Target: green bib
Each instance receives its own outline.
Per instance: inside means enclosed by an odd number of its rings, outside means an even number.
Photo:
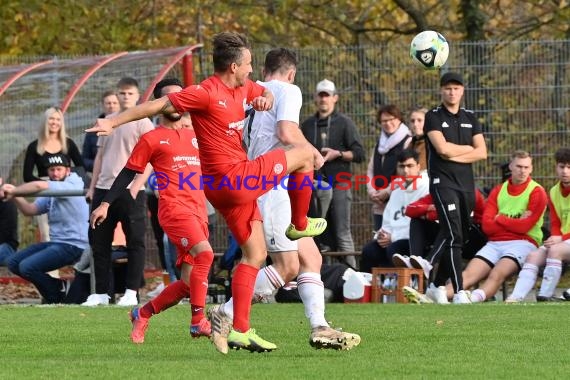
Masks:
[[[498,195],[497,200],[498,210],[500,214],[513,218],[520,218],[527,209],[530,195],[535,188],[540,186],[537,182],[531,180],[525,190],[519,196],[513,196],[509,194],[507,189],[508,185],[508,181],[504,182]],[[543,224],[544,210],[539,219],[533,227],[527,232],[527,236],[533,239],[536,243],[540,245],[542,241],[543,235],[541,228]]]
[[[561,222],[561,231],[563,235],[570,232],[570,196],[566,197],[562,195],[560,182],[559,182],[551,188],[549,193],[551,201],[558,216]]]

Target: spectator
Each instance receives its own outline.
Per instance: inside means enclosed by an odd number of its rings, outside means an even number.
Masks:
[[[475,187],[472,163],[487,158],[486,144],[482,132],[482,127],[472,111],[468,111],[461,107],[464,90],[464,80],[460,74],[448,72],[440,78],[440,89],[442,104],[427,113],[424,126],[428,145],[428,170],[430,181],[430,191],[440,220],[439,239],[442,243],[434,246],[433,263],[439,263],[435,277],[426,294],[438,299],[445,298],[445,284],[450,278],[456,296],[456,302],[469,302],[468,295],[464,292],[462,273],[462,252],[469,228],[469,219],[475,203]]]
[[[91,230],[90,239],[94,261],[95,287],[95,293],[90,295],[83,305],[87,306],[106,305],[109,301],[109,285],[112,262],[111,255],[114,230],[118,222],[121,222],[126,238],[128,260],[125,293],[116,304],[120,306],[133,306],[138,304],[137,293],[142,281],[145,261],[144,229],[145,231],[145,205],[144,184],[152,168],[150,164],[143,174],[137,176],[127,189],[122,189],[119,199],[110,206],[106,220],[95,229]],[[97,154],[95,160],[92,180],[86,197],[92,200],[92,210],[96,209],[101,203],[119,173],[125,165],[134,147],[142,135],[153,130],[153,123],[147,118],[127,123],[113,135],[99,138]],[[138,83],[134,78],[126,77],[119,81],[117,87],[121,110],[125,110],[134,107],[140,98]]]
[[[55,154],[64,154],[75,165],[75,169],[82,177],[84,173],[83,162],[79,151],[73,140],[67,136],[63,113],[61,109],[57,107],[50,107],[44,113],[38,132],[38,138],[30,143],[27,148],[24,161],[23,176],[24,183],[48,178],[46,157]],[[49,229],[46,215],[39,215],[36,219],[40,233],[41,241],[49,241]],[[34,176],[34,167],[37,173]]]
[[[550,190],[549,204],[551,231],[550,237],[544,241],[542,246],[529,254],[519,275],[512,294],[507,298],[506,302],[520,302],[526,297],[536,282],[539,267],[546,264],[540,289],[536,301],[551,301],[560,278],[562,270],[562,262],[570,261],[570,216],[567,211],[570,207],[570,160],[570,148],[559,148],[555,154],[557,182]],[[562,296],[566,299],[564,292]]]
[[[74,196],[52,197],[39,197],[31,204],[22,197],[29,196],[43,190],[60,191],[82,191],[84,187],[83,180],[75,173],[70,173],[70,163],[68,157],[61,153],[49,155],[44,155],[45,162],[42,167],[47,167],[49,180],[45,181],[41,180],[29,182],[16,187],[9,184],[3,185],[3,193],[7,200],[13,199],[16,205],[24,215],[30,215],[47,214],[50,231],[50,241],[34,244],[10,256],[7,261],[7,265],[10,271],[34,284],[46,303],[61,303],[65,297],[67,288],[66,281],[52,277],[46,273],[74,263],[81,257],[83,250],[88,247],[88,239],[87,234],[88,206],[82,197]]]
[[[354,252],[354,244],[351,229],[351,214],[352,194],[351,189],[337,188],[338,176],[351,176],[351,162],[360,163],[366,158],[359,133],[353,121],[346,115],[337,111],[335,107],[339,97],[335,85],[332,81],[325,79],[316,85],[315,101],[317,108],[317,112],[302,123],[301,127],[306,139],[321,152],[324,157],[325,162],[320,172],[326,180],[331,182],[333,190],[331,205],[328,211],[323,208],[321,215],[327,213],[329,225],[327,236],[331,237],[332,249],[343,252]],[[347,256],[347,263],[355,268],[356,263],[353,256]]]
[[[83,145],[82,156],[86,172],[91,173],[93,172],[93,166],[97,151],[97,142],[98,138],[96,134],[97,133],[89,132],[85,134]],[[120,104],[116,92],[113,90],[108,90],[103,93],[102,98],[103,113],[99,114],[99,118],[104,118],[108,115],[118,112],[120,109]]]
[[[421,167],[419,163],[419,155],[416,151],[409,149],[400,152],[397,158],[397,174],[403,178],[393,179],[392,184],[394,189],[386,205],[382,226],[376,233],[377,237],[363,247],[361,259],[360,270],[371,273],[372,267],[391,267],[393,259],[407,262],[406,266],[410,267],[409,258],[405,255],[409,255],[410,218],[402,213],[405,207],[428,193],[428,179],[426,175],[421,175]]]
[[[420,165],[422,169],[427,172],[427,155],[426,136],[424,133],[424,129],[425,115],[428,110],[422,107],[418,107],[413,109],[410,113],[410,126],[412,137],[409,147],[417,151],[419,154]]]
[[[379,230],[383,223],[383,213],[390,195],[390,180],[397,172],[397,158],[400,153],[408,147],[412,139],[410,130],[403,122],[403,117],[399,108],[395,105],[384,105],[378,111],[377,116],[377,120],[381,127],[381,132],[368,164],[367,174],[368,178],[377,177],[375,184],[370,181],[367,185],[368,195],[372,202],[372,209],[374,220],[374,229]],[[426,166],[421,168],[425,170]]]
[[[12,202],[4,202],[0,201],[0,266],[6,266],[6,260],[15,253],[19,243],[18,240],[18,218],[16,205]],[[0,199],[3,198],[2,191],[3,180],[0,176]]]

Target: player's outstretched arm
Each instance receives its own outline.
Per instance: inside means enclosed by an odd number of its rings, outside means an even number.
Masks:
[[[176,111],[172,104],[167,96],[151,101],[149,101],[128,109],[110,118],[102,119],[97,119],[97,120],[93,127],[86,130],[86,132],[96,132],[98,136],[103,136],[110,135],[113,129],[121,126],[121,125],[131,121],[142,119],[146,117],[150,117],[160,113],[174,113]]]

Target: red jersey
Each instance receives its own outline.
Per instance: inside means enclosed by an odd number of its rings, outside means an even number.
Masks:
[[[264,87],[248,79],[243,87],[229,88],[216,76],[212,76],[197,85],[189,86],[180,92],[168,94],[169,99],[178,112],[190,112],[192,123],[200,144],[200,155],[202,163],[202,170],[204,174],[217,176],[224,175],[229,171],[233,164],[247,160],[247,155],[242,145],[242,138],[246,106],[255,98],[262,95],[265,90]]]
[[[191,129],[183,128],[175,130],[161,126],[143,135],[135,146],[127,163],[126,167],[142,174],[148,162],[154,167],[154,178],[156,178],[156,189],[160,191],[159,206],[159,211],[168,209],[169,213],[173,212],[185,214],[191,213],[197,216],[203,221],[207,221],[206,200],[200,184],[201,172],[198,145],[195,133]]]

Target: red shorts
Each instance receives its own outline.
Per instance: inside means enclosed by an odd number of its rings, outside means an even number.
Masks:
[[[208,223],[197,216],[192,214],[177,214],[171,213],[166,216],[164,212],[159,212],[159,221],[164,231],[171,241],[177,248],[177,257],[176,266],[179,267],[184,263],[194,265],[193,258],[190,253],[190,249],[197,244],[203,241],[207,241],[209,236],[208,227]]]
[[[251,233],[251,222],[255,220],[263,220],[257,205],[257,198],[277,186],[284,186],[280,183],[287,174],[287,166],[285,153],[284,149],[276,149],[260,156],[253,160],[244,161],[234,165],[225,175],[215,175],[211,185],[205,184],[204,189],[207,198],[222,215],[239,245],[244,245]]]

